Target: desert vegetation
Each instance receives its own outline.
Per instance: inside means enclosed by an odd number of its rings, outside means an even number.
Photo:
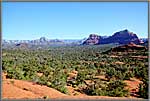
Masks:
[[[112,44],[107,45],[99,45],[77,46],[55,46],[44,49],[38,49],[34,50],[30,49],[23,49],[19,48],[13,49],[2,49],[2,68],[3,72],[7,74],[6,77],[11,79],[15,79],[31,81],[39,84],[54,88],[58,90],[63,93],[68,94],[67,86],[71,86],[75,88],[79,91],[85,94],[90,95],[108,96],[121,97],[126,96],[124,97],[130,96],[129,89],[125,88],[127,84],[123,80],[131,80],[131,78],[137,78],[142,82],[139,86],[138,97],[144,98],[148,98],[148,58],[135,58],[131,56],[148,56],[148,51],[131,52],[124,54],[119,52],[115,53],[115,57],[110,56],[114,53],[102,53],[116,46]]]

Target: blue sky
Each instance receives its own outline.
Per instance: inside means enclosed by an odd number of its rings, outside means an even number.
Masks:
[[[50,39],[81,39],[89,36],[89,34],[93,33],[97,33],[98,35],[105,36],[109,36],[115,33],[115,32],[127,29],[132,32],[136,33],[139,37],[147,37],[148,35],[148,6],[147,2],[3,2],[2,5],[2,38],[5,39],[12,40],[19,39],[17,40],[35,39],[39,38],[43,36]]]

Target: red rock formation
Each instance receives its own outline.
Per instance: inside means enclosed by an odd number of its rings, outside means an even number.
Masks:
[[[100,43],[100,41],[101,37],[95,34],[90,34],[89,38],[85,41],[84,40],[83,44],[90,45],[95,45]]]
[[[145,46],[137,45],[132,42],[126,45],[121,46],[114,48],[111,49],[112,52],[127,52],[139,50],[147,50],[147,48]]]

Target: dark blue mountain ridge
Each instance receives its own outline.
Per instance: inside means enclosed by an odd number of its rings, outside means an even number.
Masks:
[[[115,33],[111,36],[104,38],[101,36],[94,34],[90,34],[88,38],[88,39],[83,42],[83,45],[89,45],[94,44],[92,45],[105,44],[115,43],[124,44],[128,44],[132,42],[136,44],[138,44],[142,43],[142,39],[141,41],[136,34],[132,32],[130,32],[130,31],[126,29]]]

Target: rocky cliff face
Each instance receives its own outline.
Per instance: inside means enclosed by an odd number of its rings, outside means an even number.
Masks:
[[[89,38],[83,42],[83,44],[88,45],[95,45],[100,43],[100,41],[101,37],[95,34],[90,34]]]
[[[88,39],[84,42],[82,43],[85,44],[106,44],[113,43],[126,44],[130,44],[128,43],[132,42],[136,44],[138,44],[142,41],[137,37],[137,35],[132,32],[129,32],[128,30],[124,30],[122,31],[114,33],[112,36],[105,38],[101,38],[103,37],[93,34],[91,34]]]

